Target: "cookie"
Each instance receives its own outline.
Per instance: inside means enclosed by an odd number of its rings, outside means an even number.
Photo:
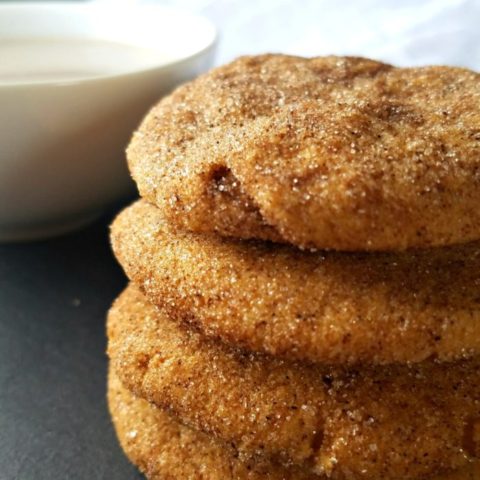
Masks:
[[[125,388],[114,374],[110,371],[108,391],[108,403],[114,425],[121,445],[129,459],[151,480],[322,480],[322,478],[295,467],[285,467],[261,458],[253,459],[241,459],[233,448],[200,432],[191,429],[178,423],[166,413],[145,401],[136,397]]]
[[[370,363],[417,362],[428,359],[451,360],[480,354],[480,243],[476,242],[467,245],[397,253],[378,253],[302,252],[296,248],[257,241],[238,241],[200,234],[173,232],[163,218],[163,212],[144,201],[140,201],[122,212],[113,223],[111,236],[114,252],[130,279],[141,285],[150,301],[166,310],[172,318],[195,326],[208,335],[254,350],[295,359],[327,363]]]
[[[345,250],[400,250],[410,247],[442,246],[480,239],[480,74],[465,69],[449,67],[397,68],[367,59],[347,57],[305,58],[281,55],[262,55],[242,58],[216,69],[181,87],[153,108],[134,135],[127,152],[130,169],[142,195],[162,209],[170,222],[181,228],[199,232],[214,232],[227,236],[288,242],[306,248]]]
[[[111,373],[109,377],[108,397],[110,410],[119,441],[129,459],[143,471],[149,480],[322,480],[322,477],[306,473],[302,470],[292,467],[283,467],[263,459],[249,460],[239,458],[231,448],[206,435],[179,424],[167,414],[144,400],[136,397],[122,386],[121,382]],[[480,474],[480,469],[477,464],[473,463],[459,471],[432,478],[428,480],[476,480]]]
[[[426,363],[410,366],[367,367],[351,369],[301,365],[233,349],[179,326],[159,310],[149,304],[135,286],[130,286],[120,297],[110,311],[108,323],[109,353],[113,369],[128,389],[175,415],[181,422],[218,438],[247,456],[260,456],[308,468],[314,473],[334,479],[355,478],[373,480],[389,478],[416,479],[462,467],[471,459],[480,456],[480,365],[478,359],[449,364]]]

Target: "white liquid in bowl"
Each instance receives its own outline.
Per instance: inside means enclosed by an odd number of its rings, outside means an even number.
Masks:
[[[31,38],[2,39],[0,43],[0,84],[47,82],[80,80],[142,69],[167,63],[170,59],[157,50],[98,39],[76,38]]]

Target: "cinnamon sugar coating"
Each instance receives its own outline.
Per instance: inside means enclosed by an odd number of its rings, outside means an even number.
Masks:
[[[274,240],[309,248],[344,250],[400,250],[410,247],[441,246],[480,239],[480,74],[464,69],[449,67],[397,68],[367,59],[347,57],[322,57],[309,59],[282,55],[263,55],[242,58],[216,69],[181,87],[151,110],[133,137],[127,153],[130,169],[142,195],[162,209],[170,222],[180,228],[198,232],[216,232],[225,236]]]
[[[262,459],[251,460],[239,459],[231,448],[206,435],[179,424],[164,412],[142,399],[136,397],[121,385],[117,377],[111,372],[109,376],[108,397],[110,410],[117,434],[123,449],[132,462],[144,472],[148,480],[322,480],[322,477],[308,474],[299,469],[282,467]],[[480,470],[478,464],[473,463],[462,470],[427,480],[477,480]]]
[[[177,325],[163,312],[149,304],[133,284],[120,297],[111,309],[108,322],[109,352],[113,369],[128,389],[168,411],[189,426],[205,431],[246,455],[259,456],[299,466],[332,479],[383,480],[387,478],[407,480],[425,478],[467,465],[469,460],[480,455],[478,440],[480,412],[480,367],[478,359],[447,364],[428,362],[411,366],[404,365],[351,368],[302,365],[234,349]]]
[[[308,253],[292,247],[252,241],[240,241],[192,233],[173,232],[165,221],[159,209],[142,200],[121,212],[112,225],[111,236],[114,252],[130,279],[142,287],[151,302],[160,306],[174,319],[194,325],[206,334],[249,349],[295,359],[336,364],[414,362],[435,358],[443,361],[480,355],[480,243],[400,253]]]
[[[117,376],[109,371],[108,402],[112,418],[121,446],[129,458],[146,476],[150,480],[325,480],[300,468],[294,467],[285,467],[262,458],[250,459],[240,458],[233,448],[211,437],[180,424],[166,413],[142,399],[136,397],[122,385]]]

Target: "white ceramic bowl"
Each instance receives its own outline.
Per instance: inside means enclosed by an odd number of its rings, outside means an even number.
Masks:
[[[76,228],[95,217],[111,204],[133,189],[126,166],[124,151],[132,132],[148,109],[157,99],[180,83],[192,78],[209,67],[213,61],[216,39],[215,27],[205,19],[164,7],[154,6],[122,8],[99,4],[58,3],[0,4],[0,41],[25,37],[86,37],[157,49],[172,60],[132,71],[126,66],[115,72],[81,80],[28,82],[0,81],[0,241],[25,240],[51,236]]]

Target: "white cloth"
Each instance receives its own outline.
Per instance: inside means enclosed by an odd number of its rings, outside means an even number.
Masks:
[[[223,63],[241,54],[268,52],[281,52],[311,56],[329,54],[347,54],[367,56],[401,65],[446,64],[466,66],[480,71],[480,0],[122,0],[133,3],[157,3],[178,7],[205,15],[217,25],[221,32],[217,63]]]

